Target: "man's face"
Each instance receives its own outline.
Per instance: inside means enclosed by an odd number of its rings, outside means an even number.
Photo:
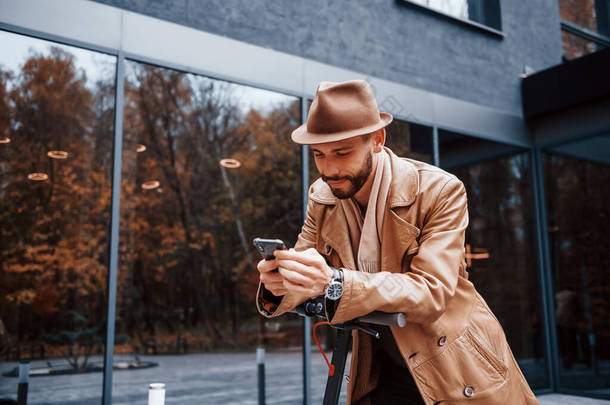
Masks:
[[[369,140],[364,143],[361,135],[356,137],[334,142],[311,145],[310,147],[314,155],[315,162],[318,170],[322,176],[322,178],[330,187],[333,194],[340,199],[345,199],[353,197],[362,187],[365,183],[372,171],[373,143]]]

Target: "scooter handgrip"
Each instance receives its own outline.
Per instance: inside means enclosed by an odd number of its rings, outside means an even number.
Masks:
[[[403,313],[388,313],[379,311],[375,311],[360,317],[359,316],[358,320],[364,322],[380,325],[393,326],[403,327],[406,323],[406,315]]]

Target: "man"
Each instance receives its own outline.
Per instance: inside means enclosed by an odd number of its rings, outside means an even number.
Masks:
[[[342,323],[375,310],[406,313],[407,324],[403,327],[380,328],[381,340],[377,340],[366,334],[354,332],[350,376],[348,383],[348,404],[538,404],[519,368],[506,341],[502,328],[468,278],[465,259],[464,236],[468,221],[467,198],[464,186],[455,176],[434,166],[410,159],[400,159],[385,146],[385,127],[393,120],[390,114],[379,111],[370,87],[363,81],[355,80],[341,83],[323,82],[319,84],[306,123],[292,133],[293,142],[310,145],[320,177],[310,188],[306,219],[294,249],[275,252],[275,260],[259,262],[260,282],[256,303],[260,312],[269,317],[281,315],[311,297],[326,295],[326,312],[331,324]]]

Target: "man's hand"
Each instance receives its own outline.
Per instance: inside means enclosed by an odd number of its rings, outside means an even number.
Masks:
[[[279,269],[279,273],[283,279],[283,287],[287,290],[296,294],[309,298],[323,295],[325,286],[333,279],[333,271],[319,252],[313,248],[311,248],[301,252],[298,252],[293,249],[287,250],[278,250],[274,252],[276,258],[275,263]]]
[[[287,290],[284,285],[284,279],[280,273],[273,270],[278,268],[277,259],[271,260],[262,259],[257,265],[257,267],[260,273],[260,280],[264,285],[267,290],[271,291],[272,294],[276,296],[281,296],[286,294]]]

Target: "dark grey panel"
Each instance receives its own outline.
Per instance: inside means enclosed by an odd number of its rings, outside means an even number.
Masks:
[[[551,148],[552,151],[561,154],[584,160],[591,161],[607,165],[610,165],[610,133],[593,137],[574,142],[564,144]]]
[[[533,119],[529,124],[531,133],[535,144],[542,146],[553,145],[561,143],[571,139],[587,136],[602,134],[610,131],[610,101],[610,97],[605,97],[588,103],[584,103]]]

